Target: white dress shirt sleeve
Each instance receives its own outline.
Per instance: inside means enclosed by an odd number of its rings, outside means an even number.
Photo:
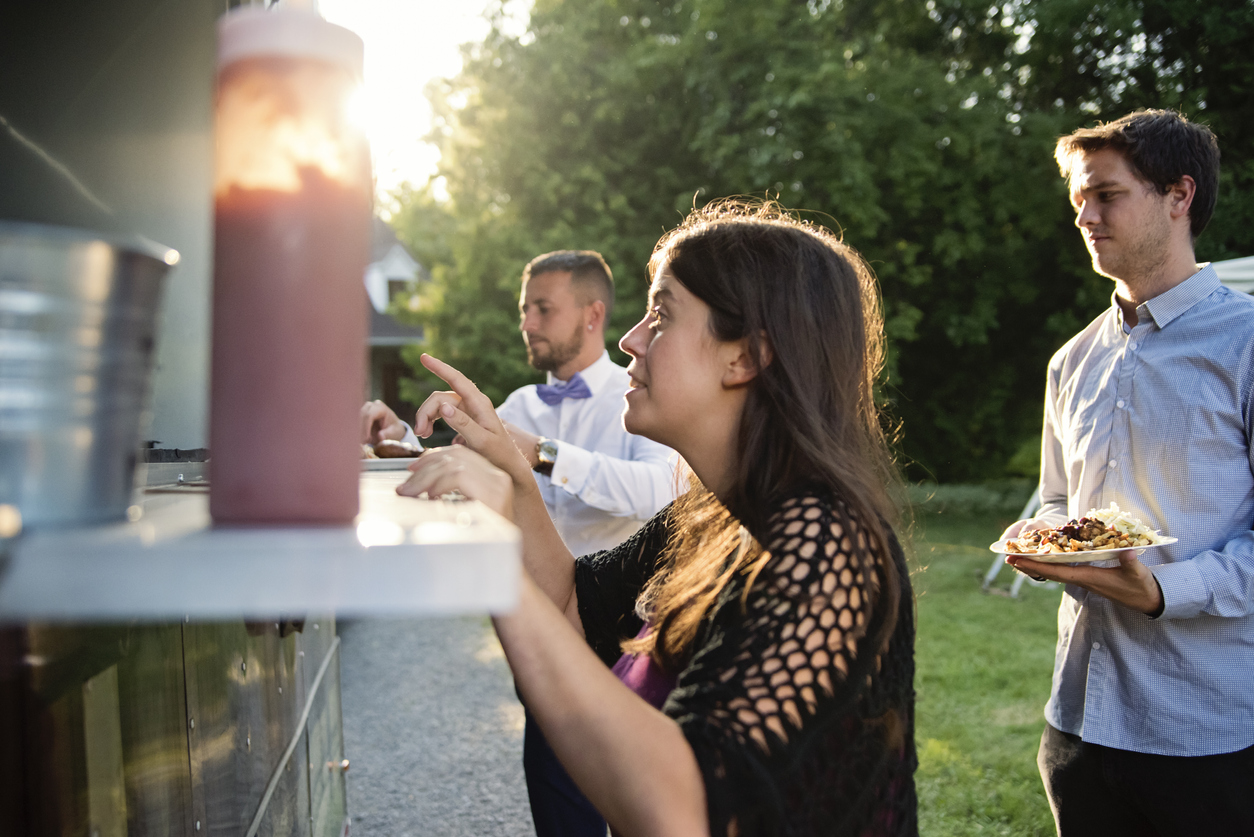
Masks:
[[[675,476],[676,456],[672,450],[643,437],[632,437],[630,460],[617,458],[598,452],[591,452],[566,442],[557,441],[558,453],[551,476],[552,484],[574,496],[587,505],[601,510],[613,516],[648,520],[676,496]]]
[[[499,417],[504,421],[523,427],[527,426],[525,411],[522,395],[522,390],[517,390],[506,398],[496,410]]]

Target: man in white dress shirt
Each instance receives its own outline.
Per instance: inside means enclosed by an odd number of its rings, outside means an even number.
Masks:
[[[525,386],[511,394],[497,411],[532,466],[546,506],[568,548],[577,556],[617,546],[676,496],[676,454],[669,448],[624,430],[622,416],[629,380],[626,369],[612,362],[605,348],[605,327],[615,302],[612,273],[602,257],[593,251],[557,251],[534,258],[523,271],[520,299],[520,328],[532,367],[548,373],[546,384]],[[605,837],[605,822],[565,773],[528,713],[524,749],[524,764],[538,837]],[[404,438],[413,441],[412,430],[380,402],[370,402],[363,409],[363,439]]]
[[[605,325],[613,306],[613,275],[600,255],[592,251],[558,251],[537,257],[524,269],[520,299],[520,328],[532,367],[548,373],[547,384],[525,386],[511,394],[497,410],[520,449],[529,460],[555,526],[575,556],[610,548],[622,542],[675,497],[676,454],[668,447],[626,432],[622,425],[623,399],[630,383],[626,370],[611,361],[605,347]],[[362,407],[363,442],[391,439],[418,442],[411,429],[380,401],[372,401]]]
[[[639,526],[674,498],[674,451],[655,442],[626,432],[622,426],[623,397],[630,384],[626,370],[611,361],[605,347],[604,327],[614,304],[611,271],[598,253],[587,251],[560,251],[535,258],[524,270],[520,300],[520,326],[531,366],[548,373],[548,384],[523,387],[510,395],[497,411],[531,464],[548,508],[563,539],[576,556],[613,547],[635,532]]]

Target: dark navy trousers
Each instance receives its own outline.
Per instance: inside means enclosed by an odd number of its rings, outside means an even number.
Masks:
[[[570,777],[548,744],[530,712],[526,710],[525,722],[523,761],[531,809],[537,837],[606,837],[607,825],[597,810],[584,796]]]

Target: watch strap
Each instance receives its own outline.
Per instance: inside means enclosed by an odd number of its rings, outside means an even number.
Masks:
[[[542,437],[537,442],[535,448],[537,463],[532,469],[538,473],[550,476],[556,462],[557,448],[553,440]]]

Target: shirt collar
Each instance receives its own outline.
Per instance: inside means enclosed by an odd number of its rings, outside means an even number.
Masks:
[[[1203,300],[1220,287],[1221,283],[1211,263],[1206,263],[1200,270],[1184,281],[1165,292],[1139,305],[1137,309],[1138,319],[1144,323],[1147,313],[1160,330]],[[1116,313],[1115,324],[1117,330],[1122,330],[1124,325],[1124,316],[1114,292],[1110,301]]]
[[[609,357],[608,350],[605,350],[597,360],[583,370],[577,372],[595,396],[608,380],[615,366]],[[551,371],[546,376],[546,382],[551,385],[557,380]]]

